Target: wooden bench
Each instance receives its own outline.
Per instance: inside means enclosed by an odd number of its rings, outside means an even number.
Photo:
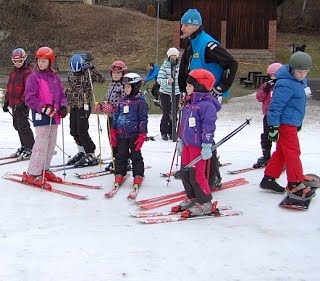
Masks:
[[[248,86],[252,87],[253,84],[254,86],[254,82],[250,80],[244,80],[243,83],[245,87],[250,87]]]
[[[243,83],[243,81],[248,79],[248,77],[245,77],[239,76],[239,81],[241,86]]]

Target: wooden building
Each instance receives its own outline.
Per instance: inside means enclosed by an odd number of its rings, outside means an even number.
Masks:
[[[277,20],[277,7],[284,1],[278,0],[173,0],[171,4],[172,6],[173,17],[175,22],[174,29],[174,45],[183,48],[185,40],[180,39],[180,20],[183,14],[190,8],[196,8],[201,13],[204,27],[207,32],[221,42],[221,44],[233,54],[238,57],[249,59],[256,59],[257,57],[263,59],[272,59],[275,55]]]

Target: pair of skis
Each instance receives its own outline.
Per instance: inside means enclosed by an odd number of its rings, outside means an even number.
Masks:
[[[123,180],[121,184],[117,183],[114,183],[114,185],[112,189],[103,195],[107,198],[113,198],[116,194],[120,188],[124,183],[130,176],[128,175],[126,175]],[[135,200],[137,197],[141,185],[137,184],[133,184],[132,190],[130,192],[127,197],[128,200]]]
[[[9,160],[1,163],[0,164],[0,166],[5,165],[12,164],[20,162],[29,160],[29,158],[25,159],[21,159],[17,157],[7,156],[9,157],[4,157],[0,158],[0,161],[3,160]]]
[[[222,206],[213,212],[205,216],[189,217],[188,218],[179,216],[174,216],[181,213],[171,212],[144,212],[130,213],[131,216],[138,218],[140,222],[147,224],[153,224],[169,222],[190,220],[195,219],[211,218],[215,217],[234,216],[243,214],[241,211],[232,211],[230,206]],[[136,201],[140,209],[149,210],[181,201],[186,198],[185,191],[179,191],[181,192],[172,193],[156,197]],[[217,192],[223,190],[229,189],[237,186],[241,186],[249,183],[246,179],[242,178],[237,179],[233,180],[222,183],[222,187],[218,189],[213,190],[212,192]]]
[[[8,180],[28,186],[35,188],[42,189],[46,191],[58,194],[76,199],[82,200],[87,198],[87,195],[80,195],[75,193],[69,192],[54,188],[53,187],[49,189],[48,188],[44,188],[22,181],[22,174],[12,173],[7,173],[2,177],[7,180]],[[101,185],[91,185],[78,183],[74,182],[65,181],[61,183],[55,182],[56,184],[64,186],[68,186],[84,188],[89,189],[101,189]]]

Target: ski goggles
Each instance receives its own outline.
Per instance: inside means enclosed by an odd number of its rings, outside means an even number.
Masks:
[[[123,72],[126,68],[119,66],[111,66],[110,69],[112,72]]]
[[[12,61],[14,64],[19,63],[20,64],[24,62],[24,59],[12,59]]]

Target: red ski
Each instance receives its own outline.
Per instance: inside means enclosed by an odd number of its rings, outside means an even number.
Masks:
[[[66,181],[61,182],[63,183],[57,182],[53,182],[55,183],[64,185],[77,187],[91,189],[101,189],[102,185],[95,185],[83,184],[74,182]],[[5,175],[20,177],[22,178],[23,175],[22,174],[12,173],[9,172]]]
[[[87,196],[81,195],[76,194],[68,192],[53,188],[49,188],[50,185],[46,186],[44,186],[44,188],[38,186],[25,182],[20,179],[13,176],[5,175],[3,178],[7,180],[8,180],[19,183],[24,185],[42,190],[43,190],[54,193],[69,197],[76,199],[82,200],[87,198]]]
[[[136,204],[142,205],[151,203],[165,200],[170,198],[177,197],[181,198],[182,194],[184,199],[185,193],[186,195],[185,191],[178,191],[180,192],[171,193],[159,196],[141,200],[135,202],[138,203]],[[245,178],[238,178],[233,180],[224,182],[222,183],[222,187],[213,191],[217,191],[226,189],[231,188],[235,186],[243,185],[249,183]],[[176,202],[178,201],[173,201]]]
[[[201,216],[185,217],[177,216],[173,216],[154,218],[147,218],[139,219],[140,222],[147,224],[154,224],[172,222],[180,221],[193,220],[203,219],[214,218],[230,216],[236,216],[241,215],[244,213],[240,211],[228,211],[222,212],[218,211],[220,212],[214,212],[207,215]]]
[[[110,198],[114,197],[117,192],[124,182],[128,179],[130,175],[127,174],[124,179],[122,183],[120,184],[115,183],[114,186],[109,192],[105,193],[105,195],[104,196],[108,198]]]
[[[128,200],[135,200],[137,196],[141,185],[135,184],[134,183],[133,188],[132,190],[127,197]]]
[[[247,167],[249,168],[245,168],[236,170],[228,170],[228,173],[231,174],[238,174],[247,172],[255,170],[258,170],[266,167],[252,168],[254,167]]]

